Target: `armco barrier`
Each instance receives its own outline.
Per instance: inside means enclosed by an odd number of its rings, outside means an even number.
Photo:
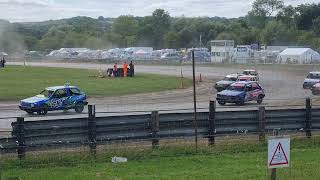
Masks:
[[[95,107],[89,104],[89,112],[87,118],[60,119],[54,120],[30,121],[26,121],[22,118],[18,118],[16,122],[12,123],[12,138],[0,139],[0,149],[2,153],[18,152],[18,158],[23,158],[26,151],[45,149],[52,147],[89,146],[92,154],[96,153],[96,146],[99,144],[106,144],[112,142],[120,141],[143,140],[152,142],[154,148],[159,146],[159,140],[164,139],[182,137],[190,137],[194,136],[193,113],[172,113],[160,114],[156,111],[149,114],[120,116],[98,117],[95,116]],[[310,100],[306,100],[306,108],[294,109],[270,110],[260,107],[256,110],[238,111],[230,111],[216,112],[215,101],[210,101],[209,112],[201,112],[197,113],[197,119],[198,135],[204,138],[208,138],[208,145],[215,144],[215,136],[219,136],[243,133],[248,134],[257,134],[260,141],[265,141],[265,133],[271,132],[275,129],[281,129],[286,131],[305,132],[307,137],[310,137],[312,131],[320,130],[320,109],[312,109]]]

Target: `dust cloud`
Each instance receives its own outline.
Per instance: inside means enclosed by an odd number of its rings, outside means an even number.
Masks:
[[[15,28],[14,25],[9,22],[4,20],[0,20],[0,52],[5,52],[9,54],[10,56],[14,56],[19,57],[23,56],[26,50],[26,46],[25,45],[24,40],[19,34]]]

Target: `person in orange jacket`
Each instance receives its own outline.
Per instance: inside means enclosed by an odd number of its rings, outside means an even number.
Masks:
[[[128,69],[128,65],[126,61],[123,66],[124,78],[126,78]]]

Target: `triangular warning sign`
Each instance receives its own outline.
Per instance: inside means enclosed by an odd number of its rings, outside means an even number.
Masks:
[[[283,149],[283,148],[280,142],[279,143],[275,151],[269,164],[270,166],[281,165],[286,165],[288,164],[288,160],[284,150]]]

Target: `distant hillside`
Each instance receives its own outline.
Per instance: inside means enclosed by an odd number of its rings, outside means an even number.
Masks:
[[[196,47],[200,46],[199,38],[201,35],[202,46],[210,47],[210,40],[219,39],[230,39],[235,40],[236,44],[247,44],[256,43],[268,45],[305,46],[311,47],[316,50],[320,50],[320,4],[302,4],[297,7],[287,6],[280,0],[270,0],[262,1],[258,0],[254,2],[252,10],[244,17],[230,19],[218,17],[196,17],[192,18],[182,17],[171,17],[167,11],[161,9],[157,9],[149,16],[141,17],[127,16],[121,16],[117,18],[108,18],[100,17],[96,19],[88,17],[77,17],[66,19],[24,23],[11,23],[4,20],[0,20],[0,51],[13,52],[29,50],[37,50],[44,51],[63,48],[72,48],[85,47],[95,49],[101,49],[115,47],[146,46],[150,46],[156,49],[165,48],[181,48]],[[276,15],[272,16],[275,11]]]

